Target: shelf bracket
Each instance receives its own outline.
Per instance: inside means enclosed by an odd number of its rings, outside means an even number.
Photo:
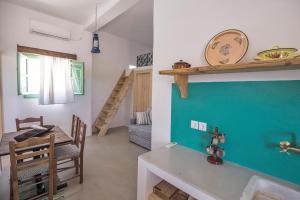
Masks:
[[[182,98],[186,99],[188,96],[188,75],[174,75],[175,82],[179,90],[179,91],[181,98]]]

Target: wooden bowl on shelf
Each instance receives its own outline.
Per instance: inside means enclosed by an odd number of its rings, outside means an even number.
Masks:
[[[175,69],[189,68],[192,66],[188,63],[183,61],[184,60],[179,60],[179,61],[173,64],[172,68]]]

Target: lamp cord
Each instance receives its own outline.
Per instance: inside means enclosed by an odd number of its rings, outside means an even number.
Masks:
[[[98,10],[97,7],[98,9],[98,4],[96,2],[96,13],[95,26],[95,34],[97,31],[97,26],[98,28],[97,23],[98,14]]]

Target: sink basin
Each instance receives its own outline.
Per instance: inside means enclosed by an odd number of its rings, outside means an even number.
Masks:
[[[274,182],[260,177],[258,176],[253,176],[245,188],[241,198],[239,199],[242,200],[300,200],[300,191],[297,191],[280,184]]]

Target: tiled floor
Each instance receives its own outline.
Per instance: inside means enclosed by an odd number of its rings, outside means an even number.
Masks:
[[[65,200],[90,200],[94,199],[109,200],[136,200],[137,176],[137,159],[139,155],[148,151],[128,141],[128,133],[127,128],[123,127],[110,130],[108,135],[104,137],[93,136],[86,138],[84,175],[84,182],[81,186],[78,179],[76,179],[70,183],[64,194]],[[9,158],[5,156],[3,163],[4,168],[0,177],[0,200],[9,200]]]

